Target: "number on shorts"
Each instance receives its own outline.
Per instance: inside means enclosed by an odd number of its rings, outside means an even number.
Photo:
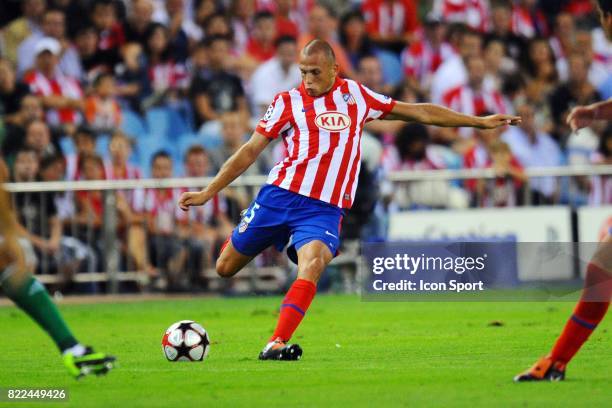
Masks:
[[[255,210],[259,209],[260,207],[260,205],[255,202],[254,202],[245,215],[244,220],[244,222],[249,223],[252,221],[255,215]]]

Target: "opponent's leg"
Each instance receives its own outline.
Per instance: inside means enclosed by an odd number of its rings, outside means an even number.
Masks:
[[[276,328],[268,344],[260,354],[259,358],[263,360],[298,360],[303,353],[298,344],[291,345],[287,344],[304,317],[316,293],[316,285],[327,264],[333,259],[333,255],[326,244],[318,240],[314,240],[303,246],[298,250],[298,276],[287,293],[281,305],[281,310]]]
[[[70,374],[77,378],[92,373],[99,375],[107,372],[113,367],[114,357],[99,353],[95,353],[91,348],[81,345],[71,332],[43,285],[29,273],[15,263],[8,263],[5,255],[0,262],[0,285],[4,293],[42,328],[46,331],[63,354],[64,363],[68,369]],[[6,253],[6,246],[0,252]]]
[[[515,381],[536,381],[541,380],[556,381],[564,379],[566,366],[579,350],[604,317],[609,307],[612,290],[612,236],[608,235],[600,245],[588,266],[585,279],[585,285],[580,299],[574,310],[574,312],[566,324],[562,333],[557,340],[550,354],[540,359],[531,369],[515,377]]]
[[[236,250],[231,241],[229,236],[221,249],[220,254],[216,262],[216,270],[219,276],[227,278],[234,275],[250,262],[253,260],[254,256],[245,255]]]

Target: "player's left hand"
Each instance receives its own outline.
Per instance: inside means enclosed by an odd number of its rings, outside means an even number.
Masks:
[[[494,129],[500,127],[509,125],[514,126],[519,125],[522,121],[521,117],[512,115],[500,114],[492,115],[480,118],[481,119],[480,124],[477,128],[486,129]]]

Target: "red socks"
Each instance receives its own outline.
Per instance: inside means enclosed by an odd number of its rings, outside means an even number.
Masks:
[[[602,269],[591,263],[588,266],[584,289],[580,300],[565,327],[561,335],[555,344],[551,353],[551,360],[566,364],[570,361],[600,322],[604,318],[610,303],[610,298],[612,295],[612,276]]]
[[[298,278],[292,285],[286,295],[282,303],[278,322],[273,335],[270,341],[274,341],[279,337],[285,341],[289,341],[291,337],[301,322],[315,295],[316,291],[316,286],[313,282],[303,279]]]

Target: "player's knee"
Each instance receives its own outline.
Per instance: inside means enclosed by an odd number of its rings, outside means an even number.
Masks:
[[[317,282],[326,266],[326,263],[323,257],[315,257],[306,261],[304,267],[300,271],[300,278],[309,280],[315,282]]]
[[[219,276],[224,278],[233,276],[235,273],[235,271],[231,264],[228,260],[223,257],[220,257],[216,262],[216,271]]]

